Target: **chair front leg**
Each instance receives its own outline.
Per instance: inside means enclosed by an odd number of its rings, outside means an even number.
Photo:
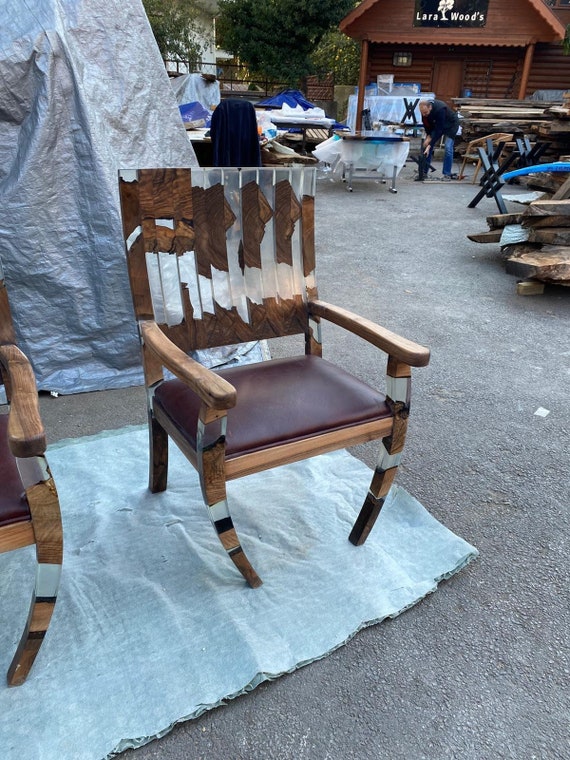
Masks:
[[[42,644],[49,625],[56,602],[60,579],[63,556],[63,540],[61,518],[58,495],[46,461],[44,457],[38,457],[31,460],[18,459],[18,464],[26,492],[31,514],[36,543],[37,567],[35,585],[27,621],[17,649],[8,671],[7,679],[9,687],[20,685],[25,681]]]
[[[350,542],[357,546],[362,545],[366,540],[374,525],[396,476],[405,442],[410,405],[411,383],[411,367],[389,356],[387,372],[387,395],[386,400],[393,414],[393,426],[391,435],[382,439],[380,454],[365,501],[349,536]]]
[[[225,462],[225,431],[227,418],[225,412],[219,412],[203,407],[198,425],[197,448],[197,461],[203,497],[208,509],[211,521],[225,550],[251,588],[258,588],[262,582],[247,557],[242,547],[233,523],[229,508],[226,491]],[[206,433],[208,423],[215,426],[217,434],[213,443],[204,444],[209,438]]]

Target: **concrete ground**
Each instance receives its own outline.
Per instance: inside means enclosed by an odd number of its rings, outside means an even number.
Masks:
[[[432,348],[430,366],[416,370],[408,443],[398,481],[441,521],[480,550],[480,558],[415,607],[395,619],[366,629],[331,655],[180,726],[165,737],[121,756],[124,760],[226,758],[234,760],[366,760],[373,757],[394,760],[470,760],[570,758],[569,546],[570,288],[547,286],[542,296],[517,296],[515,278],[505,273],[497,244],[472,244],[465,235],[487,230],[486,215],[498,213],[494,200],[484,199],[474,210],[466,207],[478,188],[466,181],[443,184],[413,182],[414,165],[409,163],[399,178],[397,195],[378,182],[358,180],[352,193],[326,176],[318,181],[316,210],[320,297],[351,309]],[[42,410],[51,441],[146,420],[142,388],[57,398],[42,397]],[[345,340],[334,327],[325,331],[325,354],[373,382],[383,380],[384,362],[364,344]],[[372,466],[377,447],[371,443],[354,452]]]

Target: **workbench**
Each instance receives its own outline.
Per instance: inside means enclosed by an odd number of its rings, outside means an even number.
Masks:
[[[330,138],[322,143],[313,151],[313,155],[323,162],[330,165],[332,171],[347,183],[347,190],[352,193],[353,181],[356,177],[368,179],[382,177],[384,182],[386,177],[391,178],[390,192],[396,193],[396,179],[399,172],[405,164],[409,151],[409,139],[403,135],[386,130],[370,131],[359,132],[337,132]]]

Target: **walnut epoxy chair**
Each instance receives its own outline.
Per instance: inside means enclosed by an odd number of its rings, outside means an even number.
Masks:
[[[15,344],[6,294],[0,271],[0,381],[4,382],[9,405],[9,413],[0,415],[0,553],[17,550],[35,544],[37,564],[36,579],[27,621],[7,674],[9,686],[21,685],[25,680],[39,651],[50,622],[56,601],[61,571],[63,548],[62,526],[57,491],[45,456],[46,439],[39,411],[38,398],[34,374],[28,360]]]
[[[241,547],[228,506],[225,484],[228,480],[366,441],[382,438],[381,451],[368,493],[349,537],[353,545],[363,544],[373,526],[395,476],[404,444],[410,402],[411,366],[425,366],[429,360],[428,350],[352,313],[319,300],[315,280],[314,199],[316,178],[314,170],[301,167],[282,169],[150,169],[120,172],[120,193],[128,269],[139,330],[149,403],[150,459],[150,488],[154,493],[166,489],[169,436],[198,471],[204,499],[222,545],[252,588],[262,583]],[[385,395],[322,358],[320,320],[333,322],[383,350],[387,355],[387,391]],[[227,368],[215,373],[186,355],[193,350],[285,336],[304,335],[304,355]],[[167,368],[177,378],[164,380],[163,368]]]

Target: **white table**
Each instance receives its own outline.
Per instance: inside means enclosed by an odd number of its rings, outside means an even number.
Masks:
[[[409,151],[409,140],[404,136],[383,130],[377,132],[371,131],[355,133],[339,132],[316,147],[312,154],[320,160],[330,165],[333,172],[347,182],[347,191],[352,192],[352,184],[356,170],[363,170],[367,173],[359,175],[364,178],[391,177],[390,192],[396,193],[396,178],[406,161]]]

